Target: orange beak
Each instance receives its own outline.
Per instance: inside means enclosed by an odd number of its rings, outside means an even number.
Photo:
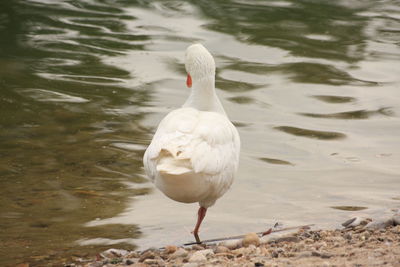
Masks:
[[[188,73],[187,78],[187,79],[186,83],[188,88],[191,88],[192,86],[192,80],[190,75]]]

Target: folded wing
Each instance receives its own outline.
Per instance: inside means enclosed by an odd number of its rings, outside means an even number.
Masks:
[[[191,172],[204,174],[211,179],[233,179],[233,175],[237,168],[240,145],[240,140],[237,131],[228,118],[223,115],[213,112],[203,112],[190,108],[183,108],[170,112],[160,124],[155,135],[144,156],[144,162],[145,170],[149,177],[154,181],[158,175],[165,173],[172,175],[183,175]]]

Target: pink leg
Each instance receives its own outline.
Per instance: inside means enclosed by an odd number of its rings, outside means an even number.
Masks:
[[[200,238],[199,240],[198,232],[201,224],[206,214],[207,208],[201,207],[200,207],[198,211],[198,217],[196,225],[194,230],[193,233],[197,243],[201,243]]]

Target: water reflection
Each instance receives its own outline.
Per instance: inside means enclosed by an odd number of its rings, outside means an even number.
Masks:
[[[392,113],[390,108],[381,108],[379,109],[374,111],[364,110],[360,110],[344,112],[329,114],[323,114],[303,113],[298,113],[305,116],[317,118],[321,118],[344,119],[367,119],[374,115],[382,115],[389,116],[394,113]]]
[[[336,132],[332,132],[322,131],[307,129],[300,128],[288,126],[280,126],[274,128],[283,132],[297,136],[299,136],[313,138],[325,140],[328,140],[341,139],[345,137],[345,134]]]
[[[128,179],[133,182],[143,183],[144,179],[137,175],[141,167],[140,157],[143,147],[138,151],[131,151],[123,147],[113,148],[114,143],[143,143],[145,130],[137,125],[143,116],[140,112],[117,115],[108,111],[121,109],[128,105],[132,107],[146,100],[149,95],[144,91],[133,91],[127,87],[127,79],[131,79],[131,74],[125,70],[103,63],[104,58],[122,54],[128,49],[141,49],[140,44],[134,45],[131,41],[146,40],[146,37],[126,32],[123,20],[135,18],[125,15],[123,10],[106,2],[57,2],[16,1],[5,4],[1,11],[1,40],[1,61],[5,63],[1,74],[2,92],[0,109],[2,129],[0,133],[0,144],[1,148],[0,169],[2,180],[2,198],[0,211],[2,231],[3,248],[0,253],[1,265],[27,261],[39,265],[49,261],[66,261],[72,254],[81,255],[93,250],[92,246],[76,247],[76,240],[84,238],[105,238],[122,239],[128,237],[138,237],[140,233],[136,225],[112,225],[85,228],[83,224],[93,219],[113,216],[124,210],[128,196],[146,194],[148,189],[127,188],[123,183]],[[130,120],[137,122],[131,125]]]
[[[352,97],[342,96],[323,95],[315,95],[311,97],[313,97],[324,102],[336,104],[337,103],[342,103],[355,102],[356,100],[356,99]]]
[[[363,207],[351,206],[335,206],[331,207],[331,208],[339,210],[348,211],[358,211],[367,209],[367,207]]]
[[[261,160],[268,163],[272,164],[285,165],[295,165],[290,162],[283,160],[279,159],[267,158],[260,158],[260,160]]]
[[[0,91],[0,160],[1,194],[0,219],[2,247],[0,265],[24,262],[40,265],[50,261],[63,262],[71,255],[93,255],[108,245],[127,248],[153,246],[184,242],[192,235],[184,229],[193,225],[194,208],[166,200],[142,177],[141,156],[155,127],[166,112],[182,104],[188,93],[184,86],[183,51],[190,42],[201,41],[213,52],[217,63],[217,87],[228,114],[240,131],[243,147],[240,172],[232,190],[211,210],[204,229],[204,238],[260,230],[278,220],[290,224],[316,223],[331,226],[363,206],[363,214],[385,214],[389,206],[398,205],[399,165],[399,108],[397,99],[399,79],[399,11],[394,1],[388,0],[379,3],[352,1],[175,1],[45,1],[19,0],[2,2],[0,10]],[[345,212],[329,207],[345,207]]]

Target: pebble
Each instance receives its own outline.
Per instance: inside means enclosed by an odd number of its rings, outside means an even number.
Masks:
[[[285,242],[298,242],[301,240],[298,237],[294,236],[283,236],[285,237],[281,237],[274,240],[276,243]]]
[[[359,255],[368,249],[373,257],[373,262],[377,263],[376,258],[382,258],[382,262],[388,259],[391,264],[390,258],[383,258],[391,254],[393,248],[399,249],[400,233],[400,225],[396,226],[396,219],[400,219],[400,214],[395,216],[368,224],[368,229],[363,223],[368,222],[367,218],[358,225],[336,230],[313,230],[299,231],[294,234],[279,235],[277,238],[273,235],[269,236],[270,243],[260,243],[260,238],[254,233],[247,234],[242,240],[232,240],[218,244],[196,245],[186,248],[170,245],[160,250],[149,249],[142,252],[130,252],[113,248],[102,253],[104,259],[85,264],[81,267],[127,266],[140,267],[158,266],[160,267],[171,266],[197,267],[256,266],[295,266],[299,266],[303,263],[314,263],[319,262],[317,266],[329,266],[337,261],[339,257],[346,257],[346,260],[363,259],[364,255]],[[227,243],[232,249],[227,247]]]
[[[369,239],[370,235],[370,233],[368,232],[366,232],[361,235],[361,240],[364,240],[362,241]]]
[[[199,252],[206,257],[214,255],[214,251],[211,249],[205,249],[197,251]]]
[[[342,226],[347,228],[352,227],[354,227],[360,225],[360,224],[362,220],[360,217],[355,217],[353,218],[352,218],[348,220],[343,223],[342,222]]]
[[[192,246],[192,249],[195,250],[202,250],[206,247],[198,244],[196,244]]]
[[[221,257],[227,257],[225,258],[231,259],[235,257],[234,254],[230,253],[219,253],[215,255]]]
[[[310,244],[315,242],[313,239],[309,238],[308,238],[303,241],[307,244]]]
[[[146,259],[142,262],[149,265],[159,264],[157,263],[159,262],[155,259],[148,259],[150,258]]]
[[[243,255],[246,251],[246,249],[244,248],[237,248],[239,249],[232,250],[232,253],[236,255],[238,255],[242,254]]]
[[[227,248],[232,250],[238,248],[242,246],[242,241],[240,240],[229,240],[222,242],[220,245],[227,247]]]
[[[132,265],[134,262],[132,260],[128,259],[126,259],[124,263],[126,264],[124,265]]]
[[[152,251],[148,251],[144,253],[140,256],[139,261],[139,262],[143,262],[147,259],[154,259],[155,257],[154,253]]]
[[[139,258],[140,257],[138,253],[136,251],[133,251],[129,252],[129,254],[125,257],[128,258]]]
[[[304,250],[305,246],[303,243],[298,243],[300,244],[296,244],[294,247],[294,251],[298,251],[297,252]]]
[[[171,245],[167,245],[169,246],[166,246],[164,250],[165,252],[165,253],[169,254],[173,253],[178,250],[177,246]]]
[[[343,237],[348,240],[351,240],[352,238],[352,234],[350,233],[346,233]]]
[[[208,261],[207,260],[207,259],[205,255],[203,255],[202,251],[197,251],[189,258],[189,262],[196,262],[200,263]]]
[[[249,233],[247,234],[246,234],[242,241],[242,245],[245,247],[247,247],[252,244],[253,245],[258,246],[260,244],[260,240],[259,236],[255,233]]]
[[[108,258],[124,257],[125,256],[130,253],[126,250],[120,249],[115,249],[111,248],[103,252],[103,255]]]
[[[184,257],[188,256],[188,252],[184,249],[182,248],[180,248],[177,250],[172,254],[171,254],[170,258],[173,259],[177,258]]]
[[[299,253],[297,256],[297,258],[301,258],[310,257],[312,256],[312,252],[310,251],[306,251]]]
[[[394,221],[393,218],[389,218],[391,219],[387,219],[374,221],[371,222],[366,225],[366,228],[373,229],[378,229],[385,230],[383,229],[389,226],[393,226],[394,225]]]
[[[226,253],[230,252],[230,249],[224,246],[218,245],[220,246],[216,246],[215,249],[215,251],[213,252],[218,253]]]
[[[327,258],[331,258],[332,256],[331,254],[324,252],[312,251],[311,254],[313,256],[324,258],[326,259]]]
[[[395,226],[400,225],[400,215],[395,215],[397,216],[393,216],[392,220],[393,218],[393,225]]]

